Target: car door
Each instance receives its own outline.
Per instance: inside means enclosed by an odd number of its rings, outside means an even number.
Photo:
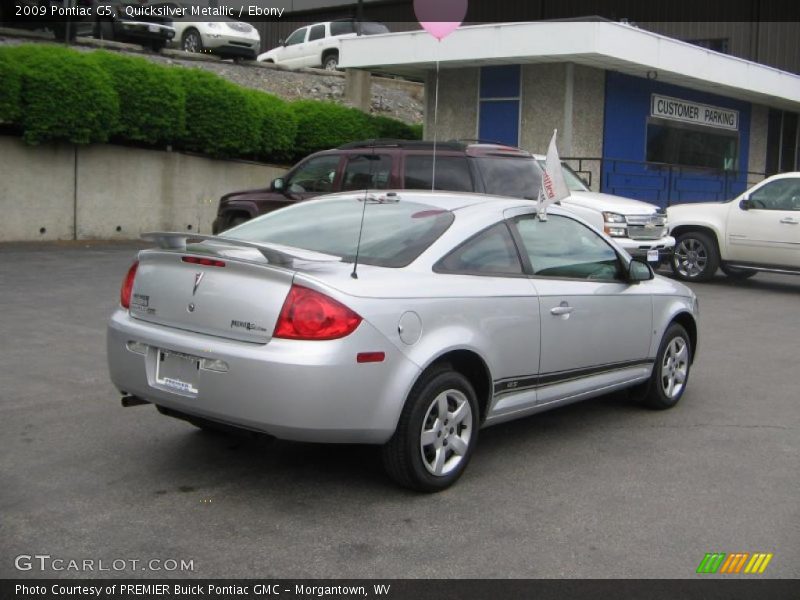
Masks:
[[[302,66],[303,49],[309,28],[305,27],[294,31],[285,41],[283,49],[277,62],[286,66],[294,68]]]
[[[318,67],[322,66],[322,56],[326,35],[326,23],[313,25],[309,28],[308,39],[306,43],[302,45],[302,53],[300,66],[307,67]]]
[[[772,266],[800,268],[800,177],[786,177],[772,180],[742,196],[741,201],[735,201],[731,203],[726,226],[727,236],[727,260],[733,262],[750,263]]]
[[[524,257],[528,259],[532,276],[530,280],[538,295],[541,325],[539,380],[539,404],[582,394],[585,392],[635,379],[649,373],[650,363],[647,358],[652,338],[652,299],[646,287],[626,282],[626,264],[604,237],[579,221],[567,216],[550,214],[544,222],[530,212],[514,217],[513,222]]]

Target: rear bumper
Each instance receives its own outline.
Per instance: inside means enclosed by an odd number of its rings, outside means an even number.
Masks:
[[[156,23],[136,21],[123,21],[117,22],[117,32],[122,35],[133,38],[149,40],[161,40],[168,41],[173,39],[175,35],[175,29],[171,26]]]
[[[365,322],[350,336],[341,340],[314,342],[274,339],[265,345],[234,341],[155,325],[135,319],[119,308],[110,319],[107,332],[107,350],[111,380],[120,391],[185,414],[266,433],[282,439],[316,442],[369,443],[382,444],[392,436],[407,394],[420,370],[369,324]],[[228,372],[199,369],[196,393],[180,392],[158,385],[155,375],[159,348],[198,357],[226,361]],[[385,351],[385,362],[356,364],[356,353],[366,351]],[[143,353],[129,350],[129,341],[147,346]]]

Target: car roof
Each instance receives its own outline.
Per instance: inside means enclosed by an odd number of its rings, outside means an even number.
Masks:
[[[481,142],[474,143],[468,140],[460,140],[439,142],[412,140],[384,139],[375,139],[348,143],[338,147],[337,150],[390,149],[417,151],[441,151],[462,152],[469,156],[499,156],[531,158],[531,153],[516,147],[495,143]]]
[[[486,206],[490,205],[500,211],[520,207],[529,207],[536,203],[530,200],[502,196],[497,196],[483,193],[413,190],[366,190],[367,195],[382,198],[394,194],[399,201],[414,202],[427,205],[444,210],[453,211],[465,209],[479,205]],[[314,200],[351,199],[362,199],[366,193],[363,189],[359,191],[350,191],[324,195]]]

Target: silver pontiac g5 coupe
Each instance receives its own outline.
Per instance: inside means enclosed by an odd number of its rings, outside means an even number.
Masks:
[[[698,304],[694,293],[682,284],[654,275],[648,264],[632,259],[611,240],[566,211],[554,206],[542,220],[531,201],[458,193],[383,191],[332,195],[273,212],[217,236],[158,233],[145,236],[160,248],[141,251],[122,284],[120,305],[110,319],[107,339],[110,374],[126,405],[152,403],[163,413],[205,427],[232,426],[297,441],[380,444],[387,473],[401,485],[428,492],[448,488],[463,472],[475,448],[480,428],[627,387],[648,406],[662,410],[674,406],[684,394],[697,345]]]

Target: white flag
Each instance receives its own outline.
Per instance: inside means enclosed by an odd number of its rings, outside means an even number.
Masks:
[[[538,215],[541,220],[546,220],[546,210],[548,206],[556,202],[569,197],[570,194],[564,178],[561,164],[556,145],[557,131],[555,129],[548,148],[542,180],[542,184],[538,198]]]

